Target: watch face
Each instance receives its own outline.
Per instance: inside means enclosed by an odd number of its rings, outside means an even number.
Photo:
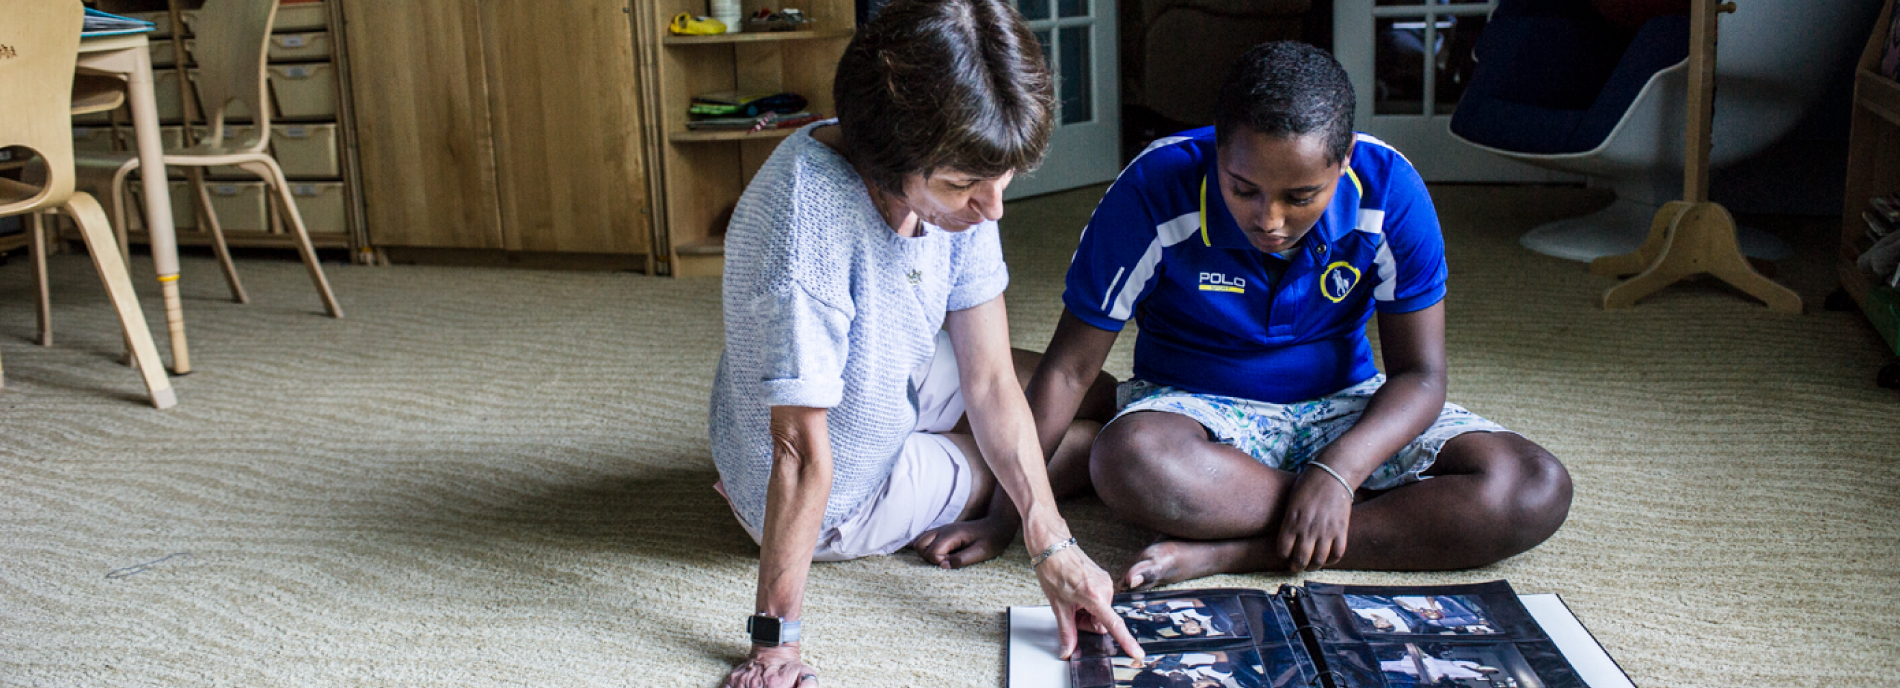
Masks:
[[[756,615],[748,618],[748,629],[754,642],[763,644],[776,645],[781,644],[782,620],[778,617],[762,615]]]

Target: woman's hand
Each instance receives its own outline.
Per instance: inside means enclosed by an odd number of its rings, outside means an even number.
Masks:
[[[723,688],[817,688],[819,684],[815,670],[801,661],[797,644],[790,643],[776,647],[754,647],[747,660],[734,668],[722,684]]]
[[[1296,477],[1283,520],[1279,540],[1279,553],[1286,558],[1288,570],[1295,573],[1333,565],[1343,557],[1346,551],[1352,499],[1339,482],[1317,469],[1309,469]]]
[[[1078,626],[1091,632],[1110,635],[1125,653],[1138,660],[1146,656],[1111,605],[1114,587],[1111,577],[1077,548],[1071,547],[1055,553],[1037,567],[1038,580],[1054,611],[1057,620],[1059,645],[1058,657],[1069,659],[1078,644]]]

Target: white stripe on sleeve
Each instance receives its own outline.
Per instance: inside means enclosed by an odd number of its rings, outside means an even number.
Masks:
[[[1201,225],[1198,209],[1157,225],[1157,236],[1129,273],[1128,279],[1117,293],[1111,288],[1113,306],[1108,316],[1117,320],[1125,321],[1131,318],[1133,305],[1152,278],[1161,259],[1164,248],[1184,241],[1197,233]]]

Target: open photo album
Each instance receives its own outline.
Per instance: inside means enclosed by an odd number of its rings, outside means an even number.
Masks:
[[[1010,688],[1367,688],[1459,687],[1463,688],[1634,688],[1630,682],[1554,595],[1519,597],[1504,580],[1485,583],[1441,586],[1345,586],[1319,583],[1282,587],[1277,593],[1248,589],[1204,589],[1120,594],[1113,606],[1148,656],[1138,663],[1106,636],[1083,632],[1072,659],[1065,661],[1054,658],[1054,619],[1045,607],[1011,609]]]

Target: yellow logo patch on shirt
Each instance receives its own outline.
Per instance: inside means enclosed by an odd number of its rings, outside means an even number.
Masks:
[[[1242,277],[1229,277],[1221,273],[1200,272],[1199,277],[1199,290],[1204,291],[1209,291],[1233,293],[1245,293],[1246,279]]]
[[[1320,279],[1321,292],[1331,301],[1335,303],[1340,302],[1349,295],[1361,277],[1361,271],[1344,261],[1331,263],[1321,274]]]

